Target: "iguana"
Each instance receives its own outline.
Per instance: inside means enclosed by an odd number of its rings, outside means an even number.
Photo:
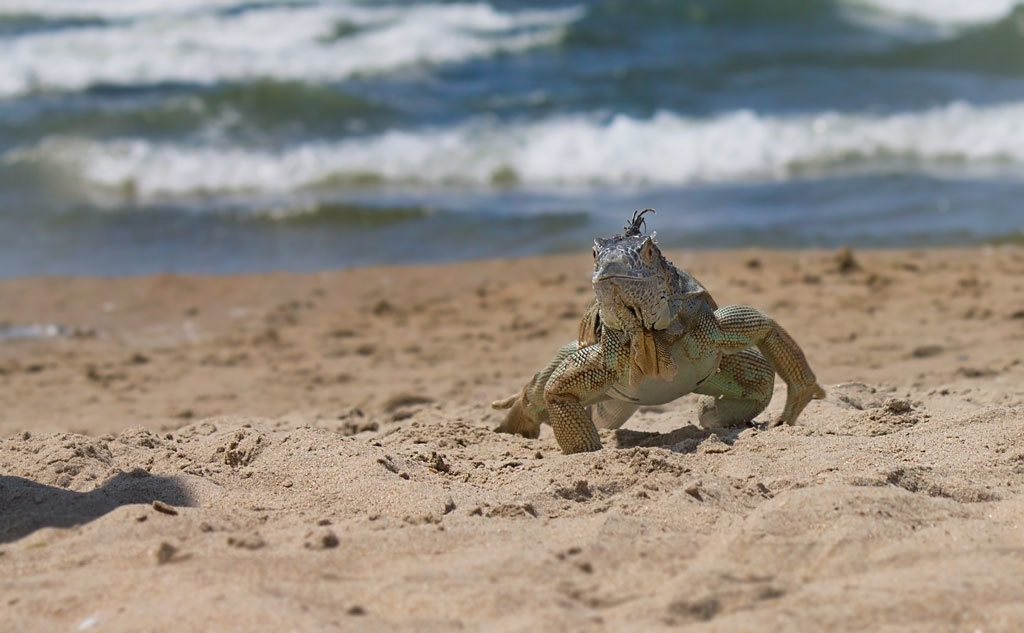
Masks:
[[[810,400],[826,396],[799,346],[787,332],[760,309],[738,305],[719,307],[704,286],[690,275],[676,268],[662,254],[652,235],[644,235],[646,209],[635,213],[621,234],[595,240],[593,285],[596,298],[581,319],[577,340],[561,347],[552,361],[528,382],[520,393],[492,403],[494,409],[510,409],[497,431],[537,438],[542,422],[551,422],[558,445],[567,454],[601,449],[596,427],[618,428],[642,405],[664,404],[689,393],[705,394],[699,401],[698,418],[703,426],[726,427],[746,424],[766,408],[771,398],[776,370],[788,386],[785,407],[773,424],[794,424]]]

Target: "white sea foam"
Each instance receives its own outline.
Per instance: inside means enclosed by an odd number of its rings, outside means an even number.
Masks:
[[[242,6],[251,7],[261,5],[288,4],[279,0],[29,0],[0,0],[0,15],[22,14],[49,17],[89,17],[119,19],[161,15],[165,16]],[[990,22],[1006,16],[1022,0],[837,0],[845,5],[869,9],[899,18],[956,25]]]
[[[357,74],[376,74],[421,64],[444,64],[555,43],[566,26],[583,15],[580,8],[503,12],[481,3],[477,4],[426,4],[409,7],[342,4],[268,7],[231,14],[204,13],[168,14],[128,22],[49,31],[0,40],[0,97],[16,96],[35,90],[77,91],[99,83],[136,84],[167,82],[209,83],[257,78],[322,81],[340,80]],[[350,35],[331,40],[332,30],[341,22],[360,29]]]
[[[1008,15],[1022,0],[846,0],[845,4],[851,7],[871,10],[896,19],[935,24],[940,26],[959,27],[994,22]]]
[[[261,5],[281,5],[289,3],[281,0],[133,0],[129,2],[120,0],[0,0],[0,15],[33,15],[51,18],[85,18],[126,19],[157,16],[171,16],[197,12],[206,12],[242,6],[249,8]],[[847,6],[883,13],[895,18],[952,25],[974,24],[995,21],[1007,15],[1022,0],[836,0]],[[325,5],[331,5],[333,0],[326,0]]]
[[[142,199],[234,191],[281,192],[372,176],[393,183],[485,185],[514,176],[525,186],[616,184],[684,185],[689,183],[773,180],[811,172],[914,170],[989,165],[1024,174],[1024,103],[981,107],[957,103],[928,111],[880,116],[827,113],[814,116],[772,117],[741,110],[709,119],[690,119],[666,111],[646,120],[619,115],[606,121],[592,116],[561,116],[530,124],[502,125],[480,121],[445,129],[389,132],[368,138],[303,144],[277,152],[208,145],[159,144],[137,139],[101,142],[51,137],[37,146],[7,153],[7,162],[32,162],[61,167],[93,186],[131,190]]]
[[[51,18],[88,18],[121,19],[144,16],[181,14],[193,11],[204,11],[240,5],[240,0],[133,0],[129,1],[113,0],[0,0],[0,15],[30,15]],[[247,4],[268,4],[273,0],[258,0]]]

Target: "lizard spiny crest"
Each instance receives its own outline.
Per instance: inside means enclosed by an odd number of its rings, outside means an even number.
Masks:
[[[641,229],[646,227],[645,219],[642,217],[648,213],[656,214],[656,210],[652,208],[646,208],[641,211],[634,211],[633,215],[629,223],[623,227],[624,231],[624,236],[638,236],[642,234]]]

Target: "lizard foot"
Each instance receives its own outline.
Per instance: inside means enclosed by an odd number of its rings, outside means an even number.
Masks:
[[[824,389],[816,383],[812,383],[808,385],[796,386],[787,386],[787,400],[782,414],[773,422],[771,426],[778,426],[782,424],[787,424],[791,425],[795,424],[798,417],[807,405],[813,399],[822,399],[826,397],[826,393]]]
[[[702,395],[698,400],[698,409],[697,414],[700,425],[704,428],[743,428],[757,416],[766,406],[766,401],[718,398],[710,395]]]
[[[495,432],[517,434],[527,438],[534,439],[538,438],[540,433],[540,424],[532,419],[527,413],[523,400],[522,393],[505,399],[492,402],[491,406],[495,409],[509,409],[504,421],[494,429]]]
[[[559,442],[560,445],[564,454],[572,454],[597,451],[602,449],[602,446],[599,440],[595,442],[595,441],[588,439],[578,439],[574,441],[568,441],[563,445]]]

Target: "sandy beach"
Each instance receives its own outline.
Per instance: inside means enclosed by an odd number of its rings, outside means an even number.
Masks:
[[[617,432],[602,432],[603,451],[562,456],[547,426],[537,441],[490,431],[502,418],[488,404],[515,391],[576,331],[578,317],[591,299],[589,255],[301,274],[0,280],[0,451],[0,631],[652,631],[1020,631],[1024,622],[1024,249],[1010,246],[954,249],[856,251],[850,261],[831,251],[668,251],[668,258],[704,282],[720,304],[745,303],[767,310],[799,340],[829,396],[810,404],[795,427],[765,428],[784,403],[785,387],[778,379],[772,403],[753,428],[717,432],[697,427],[694,396],[642,410]],[[60,325],[59,337],[29,338],[13,335],[30,325]]]

